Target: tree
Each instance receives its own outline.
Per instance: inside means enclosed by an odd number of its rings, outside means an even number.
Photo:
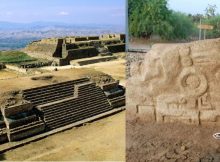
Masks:
[[[190,17],[187,15],[183,13],[179,12],[177,12],[173,11],[171,16],[170,18],[170,22],[173,28],[173,32],[171,36],[172,39],[186,39],[193,34],[193,33],[196,29],[195,25],[193,23],[192,17]]]
[[[167,8],[167,0],[129,0],[128,2],[129,6],[128,10],[129,20],[129,30],[131,35],[133,36],[149,38],[152,34],[158,34],[163,38],[169,38],[172,33],[173,29],[168,20],[172,12]]]
[[[191,15],[193,14],[189,14],[188,17],[191,18],[194,23],[198,23],[201,21],[199,20],[205,17],[201,14],[197,14]]]
[[[140,37],[150,38],[151,35],[158,35],[163,39],[169,40],[176,39],[186,39],[191,36],[190,35],[195,29],[195,27],[193,23],[193,19],[192,15],[188,15],[178,12],[173,11],[168,9],[167,4],[167,0],[130,0],[128,1],[129,5],[128,11],[129,19],[129,32],[131,36]],[[195,15],[197,16],[195,21],[198,21],[198,18],[202,15]]]
[[[219,38],[220,36],[220,15],[215,15],[217,16],[211,17],[208,19],[204,20],[204,21],[206,24],[213,25],[214,29],[213,27],[213,30],[208,30],[207,33],[207,37],[210,38]]]
[[[205,10],[205,16],[208,18],[214,17],[216,15],[216,11],[217,7],[216,5],[212,5],[208,4],[208,6]]]

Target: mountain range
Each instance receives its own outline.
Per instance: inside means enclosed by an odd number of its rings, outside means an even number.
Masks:
[[[57,37],[71,36],[96,35],[112,33],[125,33],[125,27],[119,25],[105,24],[74,24],[70,23],[54,22],[42,22],[22,23],[8,22],[0,21],[0,50],[8,50],[22,48],[32,41],[44,38]]]

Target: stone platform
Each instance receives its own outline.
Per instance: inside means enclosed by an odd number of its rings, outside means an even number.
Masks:
[[[82,123],[86,122],[120,111],[125,104],[125,88],[119,85],[119,82],[109,82],[98,85],[87,77],[65,81],[57,83],[49,84],[32,88],[22,89],[16,91],[10,91],[11,97],[6,98],[1,104],[1,113],[0,128],[1,132],[0,137],[0,142],[3,143],[9,141],[9,143],[13,142],[15,144],[5,144],[2,148],[4,150],[21,145],[23,140],[27,138],[37,139],[43,137],[42,133],[46,135],[51,134],[50,131],[55,132],[63,130]],[[46,79],[42,77],[31,78],[34,79]],[[52,77],[47,76],[47,79]],[[38,138],[31,138],[35,136]],[[14,142],[16,141],[21,141],[21,142]],[[1,145],[0,146],[1,151]]]

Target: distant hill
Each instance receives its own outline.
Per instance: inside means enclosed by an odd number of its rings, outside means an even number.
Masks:
[[[95,29],[102,28],[100,29],[107,28],[117,28],[121,30],[124,30],[124,26],[115,25],[107,24],[73,24],[69,23],[55,22],[41,22],[23,23],[18,23],[10,22],[0,21],[0,30],[35,30],[43,29],[48,28],[67,28],[78,29],[76,28],[85,29]]]
[[[114,33],[125,33],[125,27],[117,25],[99,24],[73,24],[69,23],[53,22],[42,22],[24,23],[20,23],[6,22],[0,21],[0,50],[4,50],[17,49],[25,47],[28,43],[34,40],[43,39],[41,38],[55,37],[72,36],[76,35],[78,36],[89,35],[96,35]]]

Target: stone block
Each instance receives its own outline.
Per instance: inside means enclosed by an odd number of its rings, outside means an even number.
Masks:
[[[134,104],[133,108],[135,111],[138,105],[147,105],[153,101],[156,113],[156,120],[159,122],[174,122],[178,121],[191,124],[197,124],[208,123],[212,125],[218,125],[220,122],[219,116],[220,112],[220,86],[219,82],[220,64],[220,39],[212,39],[208,40],[198,41],[188,43],[176,44],[155,44],[148,53],[144,55],[144,59],[137,62],[133,62],[129,70],[131,75],[127,82],[127,106]],[[147,111],[149,109],[143,109]]]

